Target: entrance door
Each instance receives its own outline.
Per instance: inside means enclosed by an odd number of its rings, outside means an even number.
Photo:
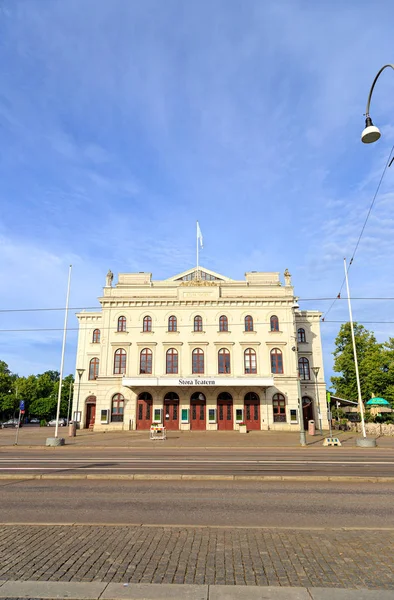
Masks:
[[[196,392],[191,396],[190,417],[190,428],[193,430],[206,430],[206,400],[204,394]]]
[[[96,407],[96,405],[90,403],[86,405],[86,420],[85,427],[91,429],[93,429],[95,421]]]
[[[218,408],[217,406],[218,414],[217,418],[218,420],[218,430],[233,430],[233,403],[232,396],[226,392],[222,392],[218,397]]]
[[[152,396],[146,392],[139,395],[137,405],[137,420],[136,425],[137,429],[150,429],[152,421],[152,407],[153,401]]]
[[[313,405],[312,400],[308,397],[303,397],[302,400],[303,411],[304,427],[305,431],[308,431],[308,424],[309,420],[313,420],[314,418],[313,409]]]
[[[254,392],[250,392],[245,395],[244,404],[244,420],[247,426],[247,430],[260,430],[260,400],[258,395]]]
[[[164,424],[167,429],[172,430],[179,430],[179,398],[177,394],[173,392],[166,393],[164,400]]]

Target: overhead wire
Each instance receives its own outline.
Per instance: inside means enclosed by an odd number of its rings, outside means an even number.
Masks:
[[[388,158],[386,162],[373,197],[368,211],[362,227],[348,266],[347,266],[346,270],[348,275],[350,269],[352,265],[357,251],[366,226],[373,208],[383,180],[388,167],[390,167],[394,159],[390,160],[394,150],[394,144],[390,150]],[[322,318],[323,323],[325,321],[327,316],[330,312],[335,304],[337,300],[341,298],[341,293],[344,285],[346,281],[346,274],[343,279],[340,287],[339,292],[327,311],[324,314]]]
[[[0,309],[0,314],[9,313],[36,312],[51,312],[64,311],[66,307],[39,307],[37,308],[24,308],[10,309],[6,308]],[[299,302],[324,302],[330,300],[347,300],[347,297],[343,296],[339,297],[325,297],[307,298],[297,297]],[[393,301],[394,297],[354,297],[352,296],[352,301],[358,300],[365,301]],[[90,310],[95,311],[102,311],[102,306],[85,306],[83,307],[70,307],[68,311],[86,311]],[[122,308],[128,308],[127,306]]]

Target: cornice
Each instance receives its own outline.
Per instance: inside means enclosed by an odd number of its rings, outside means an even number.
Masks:
[[[100,299],[103,309],[142,307],[175,307],[209,306],[220,307],[226,306],[231,307],[237,306],[254,307],[252,306],[261,307],[278,307],[282,306],[291,308],[293,303],[293,297],[275,298],[271,298],[233,298],[205,299],[193,298],[186,300],[179,300],[175,298],[171,299],[153,299],[149,298],[136,300],[118,299]]]

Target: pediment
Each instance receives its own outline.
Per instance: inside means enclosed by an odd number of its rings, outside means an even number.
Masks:
[[[198,267],[200,268],[193,267],[193,268],[178,274],[166,280],[169,281],[179,281],[179,282],[196,280],[209,281],[232,281],[231,279],[204,267]]]

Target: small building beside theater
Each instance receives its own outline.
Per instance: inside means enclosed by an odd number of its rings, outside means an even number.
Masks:
[[[244,422],[249,430],[299,430],[299,397],[302,397],[304,425],[312,419],[319,423],[319,404],[323,428],[328,426],[320,328],[320,312],[298,309],[289,271],[285,271],[283,283],[278,272],[247,272],[244,280],[235,280],[201,267],[192,269],[165,280],[153,280],[150,273],[119,273],[117,284],[113,284],[113,274],[109,271],[100,301],[101,311],[78,313],[79,331],[76,366],[81,376],[76,375],[73,405],[73,414],[83,428],[98,430],[148,430],[152,423],[162,423],[170,430],[235,430]],[[317,381],[312,370],[319,366]]]

